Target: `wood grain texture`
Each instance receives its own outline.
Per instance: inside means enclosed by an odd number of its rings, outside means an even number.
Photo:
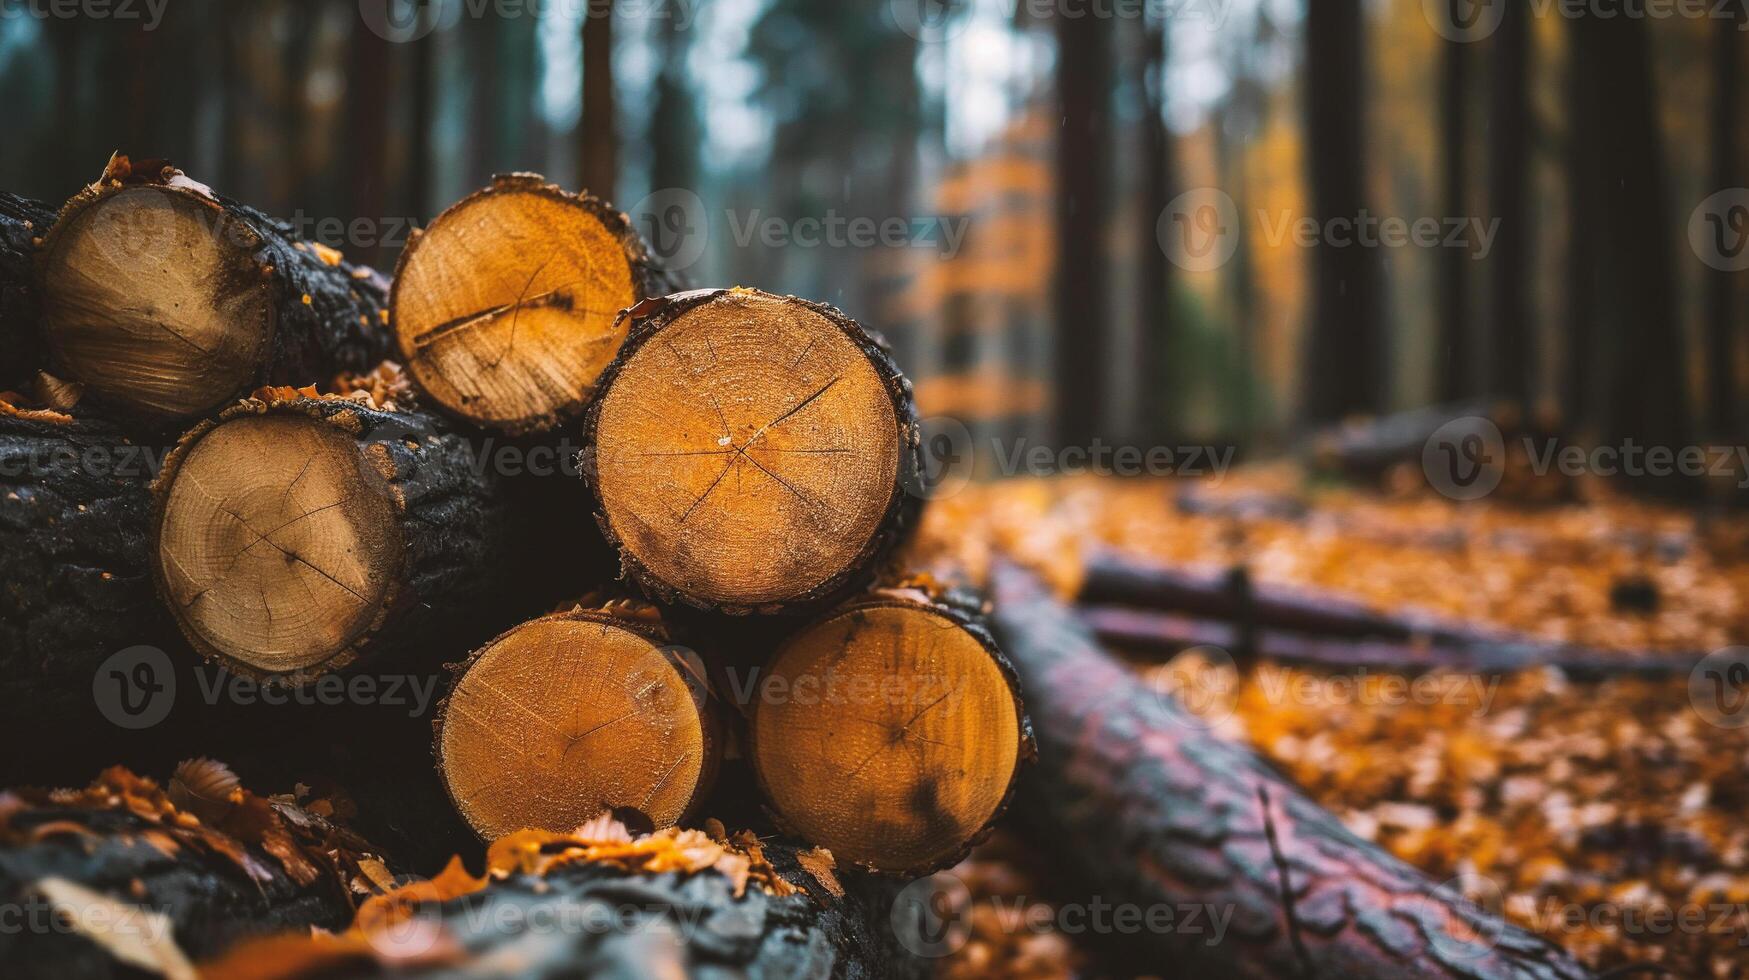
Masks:
[[[589,194],[571,194],[531,173],[496,176],[491,185],[448,208],[408,244],[398,264],[390,300],[392,324],[400,356],[419,385],[444,411],[474,423],[515,435],[544,430],[576,417],[623,340],[626,328],[615,320],[619,311],[669,287],[624,215]]]
[[[703,681],[702,665],[670,644],[668,631],[651,606],[633,611],[624,603],[556,613],[519,625],[486,645],[461,667],[437,721],[435,752],[451,800],[482,839],[489,841],[523,828],[568,832],[606,809],[634,808],[659,829],[675,825],[696,806],[713,781],[723,738]]]
[[[159,592],[198,653],[246,676],[299,684],[363,658],[386,661],[404,654],[429,662],[459,655],[471,635],[490,630],[493,611],[504,609],[519,537],[494,473],[478,464],[472,445],[433,416],[415,412],[377,410],[343,398],[299,398],[244,401],[184,435],[154,487],[155,574]]]
[[[386,284],[373,270],[345,262],[338,252],[300,240],[291,226],[221,196],[162,161],[132,161],[118,155],[99,180],[68,201],[44,239],[37,259],[44,335],[54,372],[86,385],[87,394],[147,423],[162,424],[203,414],[263,384],[307,385],[325,382],[339,372],[371,369],[387,354],[389,337],[382,324]]]
[[[1032,741],[1016,684],[992,641],[974,617],[914,590],[876,590],[800,630],[777,651],[756,694],[750,721],[752,767],[781,824],[802,838],[830,849],[839,862],[904,875],[922,874],[953,863],[983,836],[1008,803],[1021,763],[1032,754]]]
[[[602,377],[602,392],[585,415],[583,467],[600,507],[597,518],[629,577],[653,597],[731,613],[817,606],[867,581],[910,523],[919,500],[905,491],[915,470],[916,424],[910,389],[879,342],[833,308],[750,289],[697,291],[655,300],[629,311],[630,333],[619,357]]]

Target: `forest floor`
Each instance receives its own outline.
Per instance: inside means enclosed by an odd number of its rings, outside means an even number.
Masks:
[[[1190,705],[1211,725],[1249,743],[1338,815],[1351,830],[1569,950],[1597,970],[1649,962],[1676,976],[1749,977],[1749,737],[1749,728],[1713,724],[1692,701],[1688,670],[1661,677],[1569,678],[1553,667],[1498,674],[1434,672],[1410,688],[1399,674],[1310,672],[1269,664],[1242,671],[1222,652],[1190,651],[1172,658],[1134,653],[1138,684],[1215,693]],[[1257,581],[1319,587],[1393,614],[1426,613],[1548,640],[1676,657],[1718,649],[1749,636],[1749,521],[1630,501],[1590,486],[1575,504],[1533,506],[1315,487],[1291,467],[1270,467],[1191,487],[1200,495],[1232,501],[1290,496],[1305,507],[1294,516],[1178,506],[1187,484],[1083,478],[977,484],[931,506],[915,550],[918,563],[951,561],[977,571],[1000,551],[1044,572],[1067,596],[1076,592],[1083,560],[1096,546],[1155,561],[1214,568],[1244,562]],[[1050,919],[1048,907],[1029,919],[1015,910],[1051,900],[1038,883],[1048,877],[1009,836],[998,835],[956,870],[973,895],[970,941],[941,967],[943,976],[1058,976],[1080,972],[1093,954],[1085,939],[1015,924]],[[1658,598],[1650,610],[1619,609],[1611,590],[1622,581],[1650,583]]]

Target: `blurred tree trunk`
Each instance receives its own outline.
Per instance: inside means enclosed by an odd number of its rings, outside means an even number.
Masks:
[[[437,9],[423,3],[419,10],[421,36],[411,44],[409,131],[405,180],[403,184],[406,200],[402,214],[422,223],[429,217],[432,157],[431,152],[431,134],[433,123],[436,37],[434,33],[427,33],[428,19],[437,16]],[[379,247],[378,263],[387,258]]]
[[[1440,401],[1453,402],[1475,395],[1468,312],[1469,256],[1456,249],[1439,250],[1438,311],[1439,336],[1437,393]],[[1467,215],[1467,131],[1466,106],[1471,42],[1446,38],[1442,43],[1439,90],[1441,157],[1443,163],[1442,210],[1446,216]],[[1458,23],[1457,7],[1469,0],[1446,0],[1450,9],[1448,23]]]
[[[1582,42],[1577,24],[1569,28],[1568,61],[1565,96],[1567,132],[1564,166],[1567,188],[1568,219],[1565,268],[1566,322],[1563,428],[1571,435],[1589,434],[1595,426],[1597,342],[1598,251],[1596,247],[1602,194],[1595,164],[1600,152],[1601,108],[1588,86],[1597,73],[1593,46]]]
[[[1143,263],[1139,302],[1140,321],[1138,362],[1140,406],[1143,417],[1140,434],[1157,442],[1165,440],[1180,423],[1173,410],[1171,387],[1166,382],[1173,327],[1170,319],[1171,265],[1165,258],[1158,237],[1157,222],[1169,205],[1175,188],[1168,130],[1165,121],[1167,50],[1165,24],[1159,17],[1150,17],[1143,37],[1144,53],[1138,64],[1141,76],[1143,143],[1143,172],[1145,176],[1145,205],[1138,214],[1139,253]]]
[[[1492,254],[1490,318],[1490,391],[1514,405],[1525,419],[1533,406],[1534,353],[1527,307],[1530,233],[1526,206],[1527,154],[1529,120],[1527,78],[1531,8],[1521,2],[1507,2],[1502,5],[1502,21],[1492,37],[1493,53],[1490,132],[1492,153],[1490,180],[1493,219],[1499,222]],[[1465,211],[1452,211],[1451,216],[1465,215]],[[1470,257],[1459,250],[1465,262]]]
[[[349,219],[384,217],[389,101],[388,67],[392,48],[387,40],[360,22],[355,22],[351,32],[347,56],[346,127],[346,158],[352,166],[347,188]]]
[[[1306,342],[1302,396],[1306,421],[1314,424],[1332,422],[1349,415],[1380,412],[1384,404],[1384,340],[1379,314],[1381,276],[1373,250],[1352,242],[1338,247],[1322,234],[1312,249],[1312,319]],[[1310,0],[1306,20],[1306,99],[1311,216],[1325,229],[1333,221],[1353,223],[1363,211],[1366,187],[1364,79],[1365,25],[1359,0]]]
[[[470,187],[483,186],[495,171],[503,170],[499,141],[499,119],[502,111],[500,45],[506,22],[504,18],[491,18],[464,33],[467,45],[471,99],[469,130],[472,137],[469,142],[465,184]]]
[[[1692,442],[1680,329],[1676,322],[1674,244],[1657,107],[1658,101],[1647,26],[1643,19],[1582,14],[1573,18],[1575,44],[1586,48],[1579,58],[1584,93],[1602,109],[1596,119],[1598,143],[1585,165],[1595,171],[1599,199],[1592,203],[1596,227],[1597,276],[1603,290],[1594,320],[1608,329],[1609,354],[1603,437],[1617,447],[1631,439],[1640,446],[1682,447]],[[1644,481],[1649,488],[1674,488],[1675,480]]]
[[[1731,4],[1731,17],[1713,20],[1713,95],[1711,127],[1711,191],[1744,185],[1739,143],[1741,31],[1749,13],[1743,0]],[[1711,269],[1706,272],[1705,312],[1708,376],[1707,435],[1728,438],[1737,432],[1736,331],[1734,273]]]
[[[612,67],[613,25],[613,0],[591,0],[587,5],[582,31],[583,69],[583,87],[579,153],[581,186],[598,197],[611,200],[615,192],[616,168],[616,127]]]
[[[658,26],[656,39],[660,67],[656,78],[649,127],[652,150],[651,173],[651,191],[673,188],[694,189],[698,167],[699,121],[689,85],[686,61],[690,46],[690,34],[671,21]]]
[[[1055,291],[1055,437],[1059,445],[1088,445],[1101,428],[1107,383],[1104,375],[1110,334],[1105,299],[1103,218],[1106,210],[1109,71],[1111,59],[1109,18],[1094,16],[1094,0],[1064,0],[1054,24],[1058,48],[1056,83],[1062,122],[1058,137],[1058,178],[1056,210],[1058,245]]]

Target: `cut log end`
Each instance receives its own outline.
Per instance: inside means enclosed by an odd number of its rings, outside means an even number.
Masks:
[[[783,647],[772,663],[751,717],[754,770],[781,820],[801,837],[828,848],[839,861],[879,871],[919,875],[954,862],[983,835],[1006,804],[1021,757],[1029,744],[1018,699],[1007,675],[987,645],[949,615],[924,604],[897,600],[854,605],[804,630]]]
[[[181,187],[143,185],[93,190],[71,202],[45,243],[40,265],[43,284],[42,322],[50,352],[62,368],[104,399],[154,417],[185,417],[211,410],[248,385],[266,356],[275,331],[276,310],[271,275],[256,259],[263,242],[257,233],[210,198]]]
[[[329,421],[297,413],[239,416],[194,434],[161,490],[158,548],[159,577],[166,600],[193,645],[205,655],[251,676],[317,672],[341,666],[353,645],[382,615],[392,600],[403,550],[394,492],[349,433]]]
[[[893,395],[893,378],[871,354],[872,343],[853,323],[825,307],[747,290],[718,292],[635,338],[610,378],[588,425],[603,525],[619,544],[637,578],[658,595],[706,606],[747,607],[782,604],[829,590],[867,562],[875,542],[893,519],[909,418]]]
[[[522,828],[569,832],[606,809],[634,808],[659,828],[673,826],[691,809],[714,775],[717,740],[700,689],[688,680],[698,675],[648,633],[600,613],[584,611],[544,617],[516,627],[484,648],[466,666],[443,707],[436,740],[438,766],[458,811],[483,839],[492,840]]]
[[[518,434],[545,428],[576,414],[624,339],[624,326],[616,324],[616,313],[643,298],[645,253],[620,215],[592,197],[569,194],[534,177],[503,178],[445,211],[406,248],[397,271],[391,301],[393,327],[403,361],[427,394],[456,416]]]

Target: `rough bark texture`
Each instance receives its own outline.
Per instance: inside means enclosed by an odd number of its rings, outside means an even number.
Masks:
[[[791,297],[782,298],[812,311],[842,329],[869,361],[890,395],[900,430],[898,479],[885,515],[857,557],[838,574],[786,601],[753,607],[721,604],[696,596],[656,576],[625,547],[621,529],[612,525],[601,503],[597,454],[600,413],[609,389],[637,352],[685,313],[734,291],[722,289],[701,289],[648,299],[620,314],[631,319],[631,328],[617,356],[601,375],[597,397],[583,415],[582,448],[578,458],[584,480],[596,495],[596,520],[606,541],[620,556],[621,576],[634,583],[644,594],[657,601],[734,614],[812,611],[869,584],[880,570],[880,563],[915,528],[923,498],[913,491],[917,484],[919,431],[911,384],[900,372],[887,344],[878,334],[870,333],[834,307]]]
[[[45,234],[54,221],[54,213],[46,205],[8,193],[0,193],[0,389],[19,386],[40,364],[40,341],[38,331],[39,303],[34,285],[32,268],[36,239]]]
[[[1455,897],[1422,873],[1358,838],[1246,748],[1213,734],[1171,699],[1152,693],[1097,645],[1088,632],[1030,573],[1000,564],[994,574],[994,631],[1023,678],[1040,744],[1040,762],[1025,781],[1018,811],[1043,843],[1092,878],[1102,898],[1150,906],[1186,903],[1214,904],[1234,910],[1224,942],[1208,944],[1204,935],[1147,931],[1137,934],[1135,953],[1156,965],[1163,957],[1206,976],[1576,978],[1590,975],[1563,950]]]
[[[349,263],[332,250],[301,241],[291,225],[222,196],[192,180],[163,160],[132,161],[120,154],[109,163],[102,178],[67,202],[45,240],[44,251],[54,248],[57,236],[82,212],[127,189],[145,186],[164,187],[167,193],[186,195],[247,228],[256,240],[227,243],[254,249],[254,259],[272,284],[272,337],[253,375],[230,391],[212,393],[207,407],[214,408],[261,385],[308,385],[322,383],[339,373],[367,371],[388,356],[393,340],[384,322],[388,288],[385,278],[370,268]],[[96,398],[136,409],[124,392],[91,392]],[[48,338],[51,356],[55,354],[52,329]],[[190,303],[200,303],[205,297],[190,296]]]
[[[488,884],[483,890],[415,911],[418,923],[436,925],[441,945],[424,959],[388,964],[369,947],[313,956],[298,966],[297,950],[268,974],[278,980],[382,977],[559,980],[576,977],[827,978],[867,980],[924,976],[921,962],[901,949],[890,921],[895,884],[855,875],[838,875],[844,895],[835,895],[796,863],[797,849],[775,840],[760,845],[777,874],[799,890],[779,897],[752,884],[737,898],[734,882],[713,868],[689,874],[629,872],[603,863],[577,863],[536,875],[520,874]],[[496,923],[559,923],[558,928],[495,928]],[[214,968],[217,977],[229,977],[229,963]]]
[[[367,659],[373,667],[388,664],[434,664],[445,657],[459,657],[470,647],[469,639],[492,631],[514,584],[510,573],[517,546],[527,539],[515,531],[496,478],[465,437],[455,434],[436,417],[417,412],[378,410],[347,398],[249,399],[189,431],[168,458],[154,488],[153,539],[161,540],[169,491],[185,458],[201,438],[229,419],[273,413],[298,413],[339,426],[355,438],[368,460],[387,478],[396,501],[404,551],[396,584],[375,622],[357,640],[309,674],[319,674]],[[243,674],[261,675],[219,651],[183,622],[183,633],[199,653]],[[160,593],[174,609],[179,604],[164,576],[160,563],[152,561]]]
[[[0,902],[18,914],[0,934],[0,961],[7,976],[24,980],[94,980],[147,975],[123,964],[81,929],[50,915],[57,880],[103,896],[128,910],[110,908],[107,923],[89,905],[84,916],[100,932],[137,944],[173,945],[190,959],[211,955],[246,936],[319,926],[333,928],[344,925],[354,909],[353,882],[367,844],[296,807],[247,796],[249,812],[238,824],[227,814],[209,814],[196,824],[191,813],[178,811],[153,784],[112,768],[90,790],[0,794]],[[158,926],[172,930],[169,935],[151,936]]]
[[[117,761],[139,762],[124,755],[142,748],[138,734],[128,737],[118,752],[99,753],[98,733],[122,734],[102,715],[93,694],[99,666],[111,655],[135,645],[168,646],[176,631],[152,590],[147,532],[151,469],[164,450],[131,442],[114,427],[96,418],[71,419],[51,413],[20,413],[0,404],[0,742],[14,747],[0,754],[0,781],[63,779],[67,771],[89,771]],[[28,752],[19,747],[33,744],[40,749]]]

